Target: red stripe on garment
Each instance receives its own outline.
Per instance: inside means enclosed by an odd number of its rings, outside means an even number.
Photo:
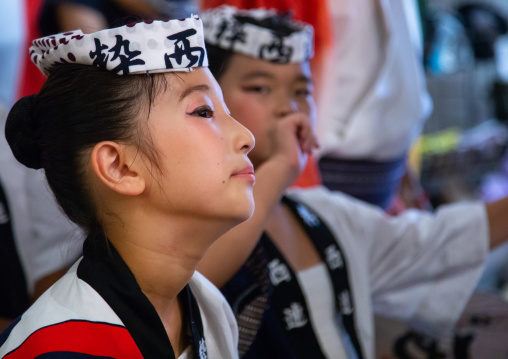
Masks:
[[[3,359],[19,359],[34,358],[41,354],[62,351],[76,352],[91,355],[107,357],[131,359],[143,359],[142,355],[128,331],[125,327],[117,326],[105,323],[101,323],[80,321],[69,321],[42,328],[31,334],[20,347],[7,355]]]

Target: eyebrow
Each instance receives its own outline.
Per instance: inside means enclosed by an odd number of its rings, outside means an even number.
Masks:
[[[312,78],[302,74],[297,77],[296,81],[300,82],[304,82],[308,84],[313,84],[313,82]]]
[[[260,78],[274,79],[273,75],[267,72],[261,71],[255,71],[250,73],[249,73],[242,77],[242,80],[247,80],[251,79]],[[309,84],[313,84],[313,79],[305,75],[301,74],[296,79],[297,82],[304,82]]]
[[[251,72],[242,77],[243,80],[247,80],[255,78],[267,78],[272,79],[275,77],[269,73],[262,71],[253,71],[255,72]]]
[[[188,88],[184,90],[180,96],[180,101],[181,101],[186,97],[192,93],[198,91],[202,92],[206,92],[210,90],[209,86],[205,84],[201,84],[199,85],[193,86]]]

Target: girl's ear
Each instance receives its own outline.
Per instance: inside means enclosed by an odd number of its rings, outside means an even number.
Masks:
[[[131,146],[121,145],[115,142],[109,141],[104,141],[95,145],[92,151],[91,158],[91,163],[93,170],[99,179],[109,188],[121,194],[134,196],[143,193],[146,187],[145,179],[142,174],[141,166],[143,165],[138,149]]]

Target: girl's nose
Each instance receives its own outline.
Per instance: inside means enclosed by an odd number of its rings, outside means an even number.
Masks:
[[[236,133],[235,140],[235,150],[248,154],[255,146],[255,139],[252,133],[244,126],[237,121],[232,118],[235,123],[235,129]]]

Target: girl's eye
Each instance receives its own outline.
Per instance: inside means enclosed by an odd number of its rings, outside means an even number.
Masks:
[[[204,118],[212,118],[214,114],[213,110],[208,106],[202,106],[189,113],[188,114],[188,115],[201,117]]]
[[[270,92],[270,88],[267,86],[249,86],[251,87],[247,87],[244,89],[248,92],[252,92],[260,94],[269,94]]]
[[[296,90],[296,95],[299,96],[303,96],[305,97],[311,95],[311,91],[309,89],[305,88],[306,89],[302,89]]]

